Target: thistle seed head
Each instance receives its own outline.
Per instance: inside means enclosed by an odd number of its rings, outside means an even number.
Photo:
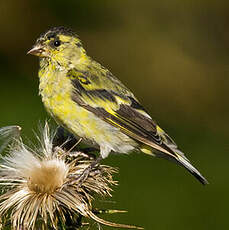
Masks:
[[[97,164],[90,172],[87,178],[82,184],[78,184],[76,180],[87,167],[91,164],[92,160],[89,156],[80,152],[74,153],[65,150],[60,147],[53,148],[53,136],[50,134],[48,125],[46,124],[41,138],[39,138],[41,147],[33,150],[25,145],[21,138],[17,139],[10,149],[8,154],[2,157],[0,164],[0,185],[3,191],[0,197],[0,218],[3,220],[10,216],[12,228],[17,230],[26,229],[40,229],[49,226],[56,229],[61,225],[65,224],[67,212],[71,219],[77,215],[90,218],[102,224],[114,227],[125,228],[138,228],[133,226],[111,223],[100,218],[93,213],[92,201],[95,195],[106,196],[111,196],[111,186],[118,184],[113,180],[112,175],[117,170],[108,166]]]

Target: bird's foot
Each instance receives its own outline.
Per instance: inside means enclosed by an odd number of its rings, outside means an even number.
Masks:
[[[77,180],[77,188],[80,188],[82,185],[87,179],[90,173],[102,159],[102,157],[100,156],[96,159],[86,168],[84,170],[78,177],[74,179],[72,183],[75,183]]]

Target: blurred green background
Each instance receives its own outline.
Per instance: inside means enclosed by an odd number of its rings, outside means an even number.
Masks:
[[[193,163],[211,183],[204,187],[183,169],[169,162],[138,154],[132,154],[128,156],[111,156],[104,162],[120,168],[120,174],[116,176],[119,183],[113,194],[112,202],[101,201],[99,207],[129,210],[127,214],[117,214],[113,216],[104,216],[104,218],[118,222],[139,225],[148,230],[155,229],[163,230],[172,229],[200,230],[207,229],[229,229],[228,216],[229,172],[229,137],[228,130],[229,106],[228,100],[229,78],[229,31],[228,27],[229,15],[229,3],[225,0],[218,1],[204,0],[195,1],[187,0],[142,1],[126,0],[107,1],[103,0],[92,1],[84,0],[53,1],[49,0],[1,0],[0,5],[0,81],[0,126],[17,124],[23,127],[23,135],[31,138],[32,130],[37,130],[38,122],[50,117],[45,111],[38,95],[38,59],[26,54],[40,33],[51,27],[61,25],[72,27],[81,37],[89,55],[107,67],[132,90],[152,116],[176,141]],[[111,229],[103,226],[102,229]]]

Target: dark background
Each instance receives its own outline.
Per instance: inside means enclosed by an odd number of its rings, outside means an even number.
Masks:
[[[117,203],[101,202],[99,207],[129,210],[127,214],[118,214],[102,217],[117,222],[139,225],[148,230],[155,229],[163,230],[172,229],[200,230],[207,229],[228,229],[229,188],[228,181],[229,147],[228,121],[229,113],[228,99],[229,77],[229,32],[228,28],[229,16],[229,1],[182,0],[146,1],[121,0],[111,1],[99,0],[95,1],[77,0],[62,1],[58,0],[20,0],[1,0],[0,6],[0,126],[15,124],[22,126],[24,136],[31,138],[33,134],[32,130],[37,130],[38,122],[49,118],[38,95],[38,59],[26,54],[40,33],[51,27],[61,25],[72,27],[81,37],[89,55],[107,67],[132,90],[152,116],[176,141],[187,156],[209,181],[210,185],[202,186],[182,168],[164,160],[159,160],[146,155],[134,154],[127,156],[111,156],[104,162],[120,168],[120,174],[116,176],[120,186],[114,189],[112,200]]]

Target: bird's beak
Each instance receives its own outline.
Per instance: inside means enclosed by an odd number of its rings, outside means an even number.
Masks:
[[[38,45],[35,45],[26,53],[29,54],[41,57],[47,57],[47,54],[44,48],[45,47],[40,44],[36,44]]]

